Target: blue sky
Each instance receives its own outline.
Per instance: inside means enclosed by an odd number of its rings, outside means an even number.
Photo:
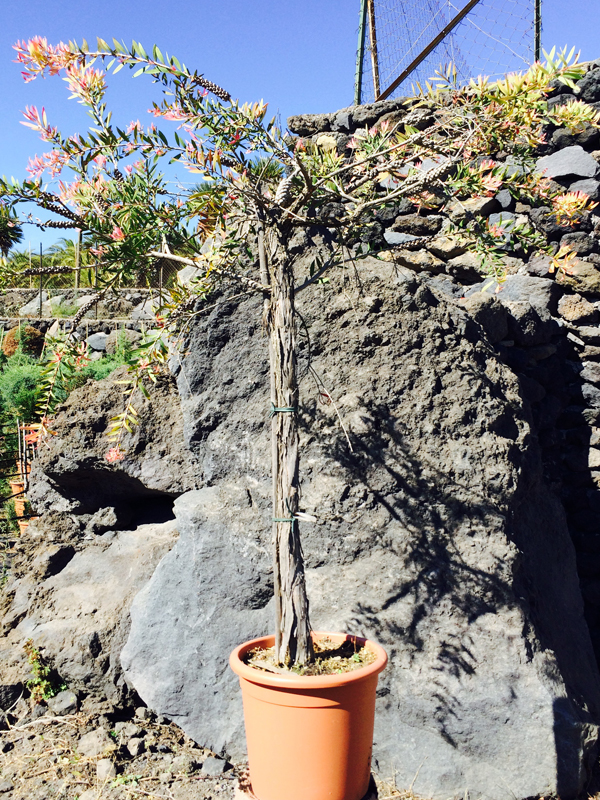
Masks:
[[[45,148],[33,132],[19,124],[24,105],[45,106],[50,121],[69,134],[86,128],[85,111],[73,101],[68,101],[64,83],[56,78],[24,84],[11,45],[17,40],[42,34],[52,43],[68,39],[95,41],[95,36],[140,41],[147,49],[154,43],[221,85],[242,100],[267,100],[273,113],[279,111],[283,119],[294,113],[332,111],[352,103],[359,0],[250,0],[175,0],[171,2],[152,0],[103,0],[102,4],[94,0],[3,0],[0,42],[0,174],[24,177],[28,158]],[[577,45],[584,59],[600,58],[600,0],[546,0],[543,5],[543,47]],[[132,119],[142,118],[158,88],[145,79],[132,80],[128,71],[122,70],[111,82],[107,99],[117,118],[126,124]],[[41,240],[46,246],[57,238],[55,231],[42,235],[27,225],[26,238],[36,250]],[[181,180],[191,180],[184,173]]]

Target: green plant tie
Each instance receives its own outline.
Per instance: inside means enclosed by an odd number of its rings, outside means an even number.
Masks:
[[[277,407],[271,402],[271,411],[269,416],[272,417],[277,413],[294,413],[297,411],[296,407]]]
[[[272,521],[277,522],[288,522],[293,524],[296,520],[296,517],[292,517],[288,518],[272,518]]]

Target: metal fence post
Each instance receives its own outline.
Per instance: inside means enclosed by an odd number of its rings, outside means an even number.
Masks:
[[[541,33],[542,29],[541,10],[541,0],[534,0],[535,5],[534,8],[534,57],[535,61],[539,61],[541,57]]]
[[[354,104],[359,106],[361,102],[362,90],[363,64],[364,54],[367,5],[367,0],[361,0],[359,21],[357,59],[356,63]]]
[[[375,0],[367,0],[369,27],[371,58],[373,75],[374,95],[376,99],[380,93],[380,87],[379,68],[377,46],[376,24],[375,13]]]

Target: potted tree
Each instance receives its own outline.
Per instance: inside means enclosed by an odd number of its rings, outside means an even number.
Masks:
[[[239,104],[228,92],[154,47],[150,55],[136,42],[131,47],[99,40],[96,49],[72,43],[53,46],[40,37],[15,45],[27,81],[39,75],[63,73],[74,97],[86,107],[95,124],[85,136],[63,136],[36,107],[26,108],[24,123],[38,132],[51,149],[29,163],[30,180],[0,182],[0,198],[11,207],[31,200],[54,215],[39,223],[47,227],[76,228],[94,238],[100,289],[74,318],[72,331],[93,302],[161,257],[196,269],[191,281],[175,289],[158,313],[159,326],[146,340],[131,365],[124,410],[114,419],[107,459],[113,463],[125,458],[124,438],[138,417],[132,400],[136,389],[144,391],[170,353],[166,333],[201,306],[218,284],[263,294],[263,319],[269,338],[273,495],[273,563],[276,615],[274,636],[245,643],[236,649],[229,660],[244,689],[252,786],[261,800],[311,796],[357,800],[368,790],[376,677],[387,659],[379,645],[343,635],[329,635],[336,645],[346,640],[366,653],[364,666],[339,674],[301,675],[316,660],[315,643],[322,635],[311,631],[300,538],[298,400],[295,296],[335,267],[364,254],[360,236],[373,223],[373,213],[406,197],[421,210],[507,187],[514,193],[538,196],[548,191],[540,176],[509,175],[489,157],[501,150],[522,154],[542,141],[543,125],[551,119],[573,128],[598,121],[598,113],[582,103],[548,109],[543,99],[553,78],[572,83],[580,74],[563,54],[496,85],[483,80],[464,91],[455,86],[451,70],[393,119],[359,133],[342,149],[332,134],[307,142],[286,136],[267,115],[265,103]],[[106,74],[126,66],[154,78],[166,95],[152,110],[154,117],[179,124],[173,135],[135,121],[123,129],[114,125],[104,100]],[[40,440],[47,436],[56,387],[82,356],[73,335],[51,343],[39,421]],[[483,270],[497,274],[501,243],[491,228],[471,218],[460,232],[467,245],[481,254]],[[299,274],[292,238],[308,228],[320,230],[329,243],[303,274]],[[165,159],[177,161],[201,177],[204,183],[181,196],[171,190],[158,165]],[[254,652],[273,647],[273,662],[259,669],[248,662]],[[41,182],[43,173],[70,173],[56,193]],[[589,201],[584,195],[571,202],[571,214],[581,213]],[[558,269],[571,257],[567,251],[554,257]],[[104,61],[106,73],[94,65]]]

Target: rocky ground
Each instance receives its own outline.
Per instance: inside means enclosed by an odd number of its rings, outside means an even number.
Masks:
[[[2,760],[0,782],[0,797],[10,800],[44,800],[55,798],[86,800],[144,797],[195,800],[214,798],[232,798],[243,765],[235,767],[196,745],[176,726],[163,717],[157,717],[145,708],[140,708],[126,719],[122,713],[107,705],[103,714],[102,704],[84,705],[79,711],[61,716],[42,706],[35,707],[33,713],[25,700],[20,700],[9,718],[11,722],[2,735]]]

